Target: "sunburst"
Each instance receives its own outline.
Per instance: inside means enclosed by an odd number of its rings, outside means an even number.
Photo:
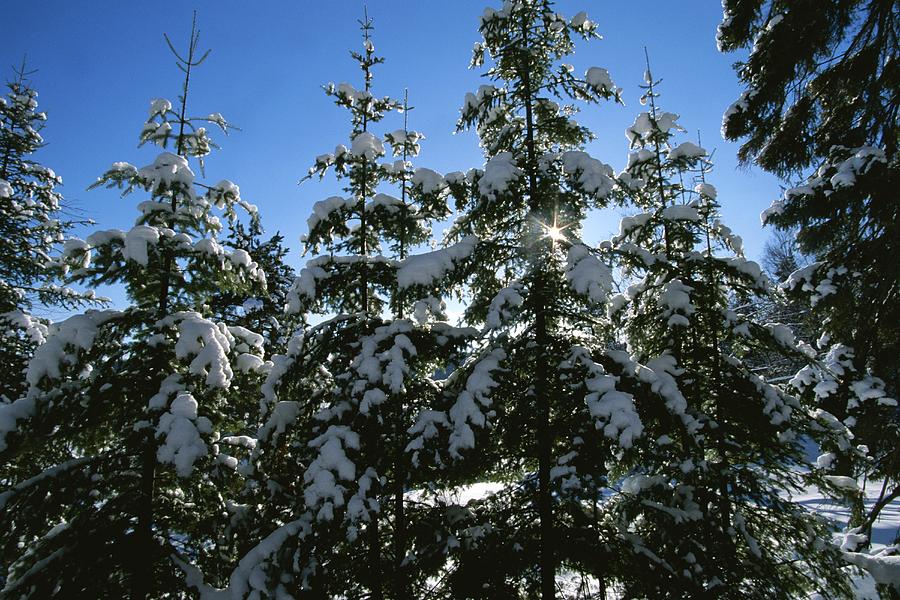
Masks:
[[[548,238],[555,243],[561,242],[566,240],[565,230],[572,224],[564,225],[559,224],[556,213],[553,215],[553,224],[548,224],[538,221],[538,224],[543,228],[543,238]]]
[[[545,232],[544,236],[549,238],[556,243],[565,239],[564,229],[554,225],[545,228]]]

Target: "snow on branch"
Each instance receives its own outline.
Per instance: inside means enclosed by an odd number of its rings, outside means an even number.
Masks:
[[[405,289],[415,285],[431,285],[441,280],[461,262],[469,257],[474,251],[479,241],[477,236],[471,235],[464,238],[459,242],[446,248],[422,254],[412,256],[400,262],[397,272],[397,281],[400,288]]]
[[[607,197],[613,189],[615,182],[613,178],[614,172],[611,167],[592,157],[587,152],[579,151],[565,151],[561,157],[563,169],[571,184],[592,197],[601,200]]]
[[[502,348],[495,348],[476,362],[466,382],[465,388],[449,411],[449,419],[453,428],[450,435],[449,446],[450,456],[457,459],[461,457],[460,450],[474,448],[475,444],[474,433],[471,426],[483,427],[487,421],[479,405],[486,407],[491,405],[490,391],[499,384],[493,377],[493,373],[501,368],[500,363],[508,357]]]
[[[269,534],[243,556],[229,578],[228,587],[221,589],[215,588],[205,583],[202,572],[196,567],[177,556],[172,556],[173,562],[184,572],[186,584],[199,592],[201,600],[243,600],[267,578],[267,570],[270,561],[278,551],[291,537],[307,534],[310,528],[309,518],[305,516],[280,526]]]
[[[582,244],[574,244],[568,249],[565,276],[573,290],[578,293],[586,296],[594,303],[602,303],[607,299],[612,289],[613,282],[611,269],[592,253],[588,247]]]

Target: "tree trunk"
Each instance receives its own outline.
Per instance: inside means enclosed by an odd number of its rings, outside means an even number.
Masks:
[[[134,536],[131,595],[132,600],[142,600],[150,596],[153,581],[154,547],[152,527],[153,519],[153,499],[155,491],[156,449],[152,429],[147,434],[147,439],[142,450],[141,463],[141,473],[137,517],[138,521]]]
[[[378,518],[378,514],[372,514],[372,520],[367,529],[369,534],[369,561],[371,592],[370,597],[373,600],[383,600],[384,598],[382,578],[383,580],[383,574],[381,568],[381,551]]]
[[[398,453],[396,458],[395,469],[396,488],[393,500],[394,523],[393,540],[393,556],[394,560],[393,569],[393,575],[395,583],[395,600],[404,600],[409,597],[405,569],[403,563],[406,553],[406,519],[403,492],[404,494],[405,471],[402,454]]]
[[[542,364],[549,339],[547,328],[547,303],[542,272],[538,272],[533,290],[535,317],[535,341],[539,353],[537,359],[534,390],[536,405],[538,456],[538,501],[540,552],[540,584],[542,600],[553,600],[555,596],[555,566],[553,515],[550,487],[552,437],[550,427],[550,402],[547,375],[547,365]],[[529,208],[533,216],[546,223],[547,216],[538,196],[534,131],[533,101],[530,77],[530,65],[526,62],[522,68],[522,76],[525,112],[527,165],[529,192]],[[523,22],[523,49],[528,49],[528,24]]]

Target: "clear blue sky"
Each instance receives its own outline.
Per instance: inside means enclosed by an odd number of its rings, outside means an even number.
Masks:
[[[243,130],[218,140],[223,148],[207,160],[207,177],[212,183],[226,177],[241,186],[242,197],[259,206],[267,232],[282,231],[291,248],[290,263],[302,265],[299,241],[313,202],[339,191],[331,181],[296,184],[316,156],[348,140],[347,112],[334,106],[320,89],[328,81],[360,84],[360,74],[347,51],[361,47],[358,25],[364,2],[356,0],[307,1],[163,0],[148,3],[117,0],[8,2],[2,11],[5,23],[0,59],[7,80],[26,52],[41,106],[50,116],[39,159],[63,177],[66,200],[95,220],[100,228],[130,228],[141,193],[122,200],[115,191],[85,189],[115,160],[143,166],[153,160],[154,148],[136,149],[137,136],[152,97],[176,98],[181,78],[162,36],[165,31],[180,48],[187,42],[193,8],[198,11],[202,46],[213,51],[193,77],[188,112],[200,115],[218,111]],[[740,92],[730,65],[737,57],[717,53],[714,33],[722,14],[718,0],[596,2],[561,0],[556,9],[568,16],[585,9],[605,39],[580,46],[572,61],[579,72],[591,66],[604,66],[624,92],[625,106],[590,107],[579,119],[599,136],[587,149],[618,170],[626,164],[627,142],[623,132],[642,108],[638,102],[644,67],[643,45],[649,48],[654,74],[663,78],[661,107],[679,114],[693,141],[699,128],[706,148],[715,151],[716,170],[710,180],[718,189],[726,223],[745,238],[748,256],[757,260],[769,232],[760,228],[758,214],[780,193],[777,179],[756,170],[736,167],[736,146],[720,138],[721,115]],[[416,164],[444,172],[480,166],[482,161],[474,134],[452,134],[464,94],[484,81],[467,68],[482,8],[500,1],[368,0],[368,12],[375,22],[374,43],[387,62],[376,69],[373,92],[398,97],[408,87],[413,110],[410,126],[428,136]],[[592,217],[584,234],[587,242],[599,242],[619,227],[617,215]],[[399,126],[399,117],[382,123],[384,133]]]

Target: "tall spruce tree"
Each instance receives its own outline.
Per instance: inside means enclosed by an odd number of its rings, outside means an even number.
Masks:
[[[607,369],[616,367],[606,352],[608,337],[601,308],[612,286],[611,270],[579,239],[581,223],[589,208],[605,206],[613,188],[612,169],[582,150],[593,134],[574,120],[577,101],[589,104],[620,97],[606,70],[593,66],[580,75],[565,61],[578,39],[598,38],[596,25],[582,12],[567,20],[545,0],[508,1],[498,10],[486,8],[479,26],[483,40],[475,45],[473,68],[491,60],[486,75],[492,82],[467,95],[458,128],[475,128],[487,159],[483,169],[445,176],[464,213],[453,225],[452,236],[479,235],[466,320],[484,326],[476,355],[454,375],[455,403],[449,412],[457,424],[448,449],[470,481],[494,480],[502,486],[483,500],[448,508],[446,543],[448,556],[441,588],[444,595],[455,597],[553,597],[575,577],[603,581],[612,573],[613,533],[600,521],[598,508],[607,485],[607,463],[614,459],[613,440],[627,442],[641,431],[630,397]]]
[[[372,21],[362,20],[363,49],[352,53],[362,72],[362,90],[348,83],[328,84],[324,91],[351,114],[350,148],[340,143],[334,152],[318,156],[308,178],[333,172],[344,185],[345,196],[333,196],[314,204],[304,239],[306,251],[318,253],[301,270],[288,299],[288,313],[302,315],[305,322],[292,336],[286,353],[277,356],[263,388],[262,415],[246,502],[255,502],[258,515],[253,533],[256,543],[237,564],[227,582],[214,582],[199,570],[187,568],[189,582],[203,595],[224,587],[240,597],[251,589],[269,598],[288,593],[324,597],[410,598],[424,596],[429,576],[445,559],[434,551],[434,532],[427,522],[434,510],[411,490],[426,488],[435,460],[418,456],[427,439],[449,434],[450,420],[438,410],[441,387],[434,379],[474,331],[447,324],[443,299],[454,271],[462,269],[477,240],[471,237],[447,248],[416,255],[413,251],[432,238],[430,224],[449,215],[447,184],[436,171],[412,167],[408,160],[417,155],[422,135],[405,127],[382,136],[373,131],[390,112],[400,108],[406,117],[409,106],[372,94],[373,67],[382,62],[370,37]],[[390,185],[400,187],[397,196],[381,191]],[[397,160],[386,161],[386,142]]]
[[[4,365],[0,378],[0,402],[9,403],[25,392],[25,366],[35,348],[47,338],[49,322],[32,314],[35,307],[73,307],[94,297],[89,293],[82,293],[57,285],[55,272],[50,264],[50,256],[63,245],[66,230],[73,224],[61,218],[62,197],[56,188],[63,180],[52,171],[35,160],[35,154],[45,144],[40,132],[46,124],[47,114],[38,110],[37,92],[29,83],[24,61],[9,84],[7,96],[0,99],[0,364]]]
[[[236,220],[240,206],[252,210],[229,180],[208,187],[197,181],[188,161],[202,161],[214,145],[203,124],[229,127],[219,113],[195,120],[186,116],[190,77],[203,59],[197,52],[199,33],[193,28],[186,57],[176,56],[185,76],[178,106],[164,99],[153,100],[139,142],[168,147],[143,169],[119,161],[95,183],[147,193],[151,198],[141,201],[135,226],[128,230],[97,231],[85,240],[68,240],[60,260],[72,282],[120,284],[128,291],[129,305],[122,310],[89,311],[60,322],[27,366],[27,395],[0,408],[0,450],[4,466],[0,508],[2,561],[6,569],[2,598],[97,597],[161,598],[181,594],[184,587],[177,564],[190,560],[213,571],[228,554],[228,503],[223,496],[236,479],[237,458],[219,451],[220,445],[241,443],[227,433],[241,430],[240,386],[257,387],[255,371],[262,366],[262,337],[242,327],[212,322],[202,314],[210,297],[219,291],[265,286],[261,270],[244,250],[226,248],[216,239],[223,225],[216,213],[221,210],[228,222]]]
[[[832,433],[833,417],[812,408],[757,375],[745,359],[766,352],[802,358],[804,347],[784,324],[755,322],[733,310],[733,301],[772,294],[771,284],[757,264],[744,258],[741,240],[718,217],[715,187],[705,181],[708,153],[693,142],[673,143],[679,115],[659,110],[650,67],[643,99],[649,106],[626,131],[632,149],[626,169],[619,175],[619,190],[641,213],[623,219],[618,236],[603,246],[633,279],[625,293],[613,299],[611,314],[628,347],[619,360],[642,379],[655,377],[668,402],[661,411],[639,394],[635,399],[644,433],[631,447],[624,447],[612,472],[621,480],[605,511],[623,537],[632,566],[619,574],[625,598],[796,598],[817,591],[830,598],[848,594],[837,549],[828,544],[829,530],[825,522],[790,499],[790,494],[823,480],[815,470],[806,475],[802,439]],[[696,188],[684,182],[699,171]]]
[[[799,387],[854,430],[855,443],[869,449],[865,457],[853,447],[838,450],[834,467],[841,475],[878,477],[888,483],[884,497],[900,497],[900,455],[896,441],[900,432],[900,412],[891,398],[900,393],[900,266],[897,261],[900,217],[894,191],[900,179],[900,159],[897,154],[900,74],[896,58],[900,17],[895,1],[789,2],[754,0],[726,0],[717,39],[723,52],[749,48],[749,56],[735,66],[745,91],[725,115],[722,132],[731,140],[744,140],[739,156],[783,177],[804,175],[807,180],[791,188],[762,215],[763,222],[785,230],[796,229],[800,249],[815,261],[786,280],[785,287],[792,296],[808,303],[815,321],[823,325],[822,367],[802,374],[804,384]],[[853,521],[860,525],[863,508],[858,501]]]

